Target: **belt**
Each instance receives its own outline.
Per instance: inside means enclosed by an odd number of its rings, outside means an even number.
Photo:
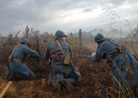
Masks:
[[[13,57],[13,61],[18,61],[23,63],[23,60],[22,59],[14,58]]]
[[[60,58],[64,58],[66,56],[62,54],[60,55],[58,55],[51,57],[50,58],[51,61],[55,62],[60,60]]]

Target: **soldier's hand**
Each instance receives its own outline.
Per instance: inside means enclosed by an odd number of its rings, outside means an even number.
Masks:
[[[95,54],[96,56],[96,52],[94,52],[91,54],[92,58]]]

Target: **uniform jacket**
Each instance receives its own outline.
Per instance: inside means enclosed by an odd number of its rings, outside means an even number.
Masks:
[[[70,65],[65,65],[63,64],[64,58],[60,58],[60,60],[56,62],[52,62],[51,60],[51,67],[50,71],[49,82],[50,84],[50,81],[55,80],[56,82],[57,83],[61,81],[61,79],[69,77],[73,77],[71,78],[77,77],[78,82],[80,82],[81,78],[81,76],[77,68],[73,63],[72,60]],[[56,45],[56,41],[52,41],[48,46],[45,51],[44,57],[47,59],[49,59],[54,52],[54,50]],[[67,53],[72,55],[72,53],[70,45],[68,42],[61,39],[58,39],[59,43],[61,46],[65,54]],[[61,54],[63,54],[59,47],[60,46],[57,46],[56,53]],[[58,79],[55,79],[56,78]]]
[[[16,73],[16,77],[19,78],[34,78],[35,76],[35,75],[26,65],[26,64],[21,63],[23,62],[17,61],[11,61],[13,62],[9,62],[8,69],[9,69],[7,73],[5,74],[7,75],[11,73],[9,72],[15,72]],[[22,46],[21,44],[17,50],[15,50],[17,46],[15,46],[13,50],[11,55],[12,55],[13,58],[20,59],[25,59],[28,55],[32,57],[37,57],[35,58],[39,57],[39,54],[35,51],[29,48],[22,44]]]
[[[131,65],[131,67],[133,70],[133,74],[130,80],[132,80],[133,84],[135,85],[137,81],[137,63],[136,59],[133,54],[129,51],[127,50],[126,52],[122,54],[118,54],[113,60],[112,67],[112,71],[116,79],[115,80],[116,84],[116,88],[119,89],[119,86],[117,82],[118,81],[119,81],[119,75],[120,77],[119,71],[121,71],[122,77],[121,75],[122,85],[126,84],[123,82],[125,82],[124,79],[124,77],[127,82],[127,87],[129,87],[129,82],[130,84],[128,72],[126,67],[127,65],[127,61],[130,67]],[[99,62],[102,58],[102,53],[105,52],[106,52],[112,56],[113,56],[118,53],[117,45],[116,45],[113,43],[106,41],[104,42],[99,45],[98,46],[97,50],[96,55],[92,57],[92,60],[96,62]],[[119,44],[120,46],[120,43],[113,39],[110,40],[112,41]],[[128,58],[126,59],[128,60],[126,61],[124,57]],[[120,66],[121,68],[121,70],[119,70]],[[118,68],[117,70],[116,68],[117,66]],[[117,81],[116,80],[117,78]]]

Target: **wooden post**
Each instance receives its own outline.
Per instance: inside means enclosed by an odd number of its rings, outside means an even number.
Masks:
[[[83,30],[79,29],[79,41],[80,51],[81,53],[82,43],[82,31]]]
[[[0,98],[4,98],[3,97],[7,91],[10,86],[11,86],[12,82],[13,81],[9,81],[7,85],[3,90],[0,95]]]
[[[25,37],[28,38],[29,36],[29,30],[28,26],[26,26],[25,33]]]

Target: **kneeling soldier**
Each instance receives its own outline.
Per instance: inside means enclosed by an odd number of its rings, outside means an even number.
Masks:
[[[98,46],[97,50],[96,55],[92,56],[92,60],[96,62],[99,62],[102,58],[106,58],[109,64],[111,64],[115,82],[117,90],[123,92],[128,92],[130,89],[130,87],[134,87],[134,88],[136,87],[137,79],[137,62],[135,56],[122,45],[117,41],[113,39],[110,38],[110,39],[105,38],[102,34],[98,33],[95,37],[95,41],[98,45]],[[131,95],[127,94],[128,97]]]
[[[27,56],[33,57],[35,58],[39,58],[39,54],[35,51],[27,47],[31,46],[30,45],[30,43],[28,39],[23,39],[20,43],[19,45],[15,46],[13,50],[11,55],[9,57],[8,71],[6,73],[7,79],[9,80],[13,78],[14,76],[14,78],[25,79],[33,79],[35,78],[35,74],[26,66],[27,65],[23,63],[23,62]]]
[[[55,41],[52,41],[48,46],[46,49],[45,53],[44,55],[45,59],[50,59],[51,64],[49,80],[48,83],[52,85],[55,88],[59,90],[60,90],[65,87],[67,91],[70,91],[74,89],[73,86],[73,85],[77,85],[81,81],[81,77],[80,73],[77,68],[73,63],[71,60],[72,53],[70,44],[66,41],[67,34],[66,36],[63,31],[59,30],[58,30],[55,35]]]

